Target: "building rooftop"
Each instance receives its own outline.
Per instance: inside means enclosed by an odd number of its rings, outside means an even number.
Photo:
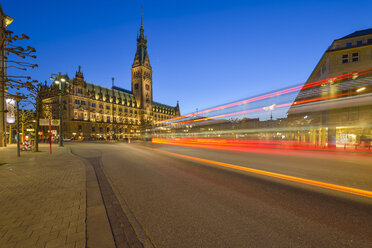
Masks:
[[[338,40],[346,39],[356,37],[365,35],[372,34],[372,28],[368,29],[356,31],[339,39]]]

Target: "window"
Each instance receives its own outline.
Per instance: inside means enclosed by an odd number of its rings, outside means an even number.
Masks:
[[[122,108],[119,108],[119,112],[122,112]]]
[[[109,110],[110,110],[110,106],[106,106],[106,109]]]
[[[130,110],[130,113],[133,113],[133,110]]]
[[[135,89],[138,89],[139,87],[138,83],[136,84],[135,85]]]
[[[149,90],[150,88],[148,84],[146,84],[146,90]]]
[[[352,45],[352,43],[350,42],[348,43],[346,43],[346,47],[351,47]]]
[[[92,132],[95,132],[96,128],[95,130],[95,127],[92,127]]]
[[[360,46],[358,45],[362,45],[362,40],[358,40],[360,41],[357,41],[357,45]]]
[[[368,39],[367,43],[370,44],[372,43],[372,39]]]
[[[125,112],[128,112],[127,108],[126,110],[125,108]]]
[[[77,91],[78,93],[82,94],[83,93],[82,89],[78,88]]]
[[[344,54],[343,56],[342,54],[342,61],[343,65],[344,63],[348,63],[349,61],[349,55],[348,54]]]
[[[135,114],[137,114],[137,111],[135,111]]]
[[[96,104],[94,103],[92,103],[92,107],[96,107]]]
[[[116,111],[116,107],[113,107],[113,110]]]
[[[106,122],[110,122],[110,116],[107,116],[106,120],[108,121]]]
[[[76,104],[80,104],[80,100],[77,100],[76,98],[75,103]]]
[[[113,117],[113,122],[116,122],[116,117]]]
[[[86,105],[86,102],[85,101],[81,101],[81,105]]]
[[[359,53],[353,53],[352,56],[352,62],[356,62],[359,61]]]
[[[99,108],[103,109],[103,105],[99,105]]]

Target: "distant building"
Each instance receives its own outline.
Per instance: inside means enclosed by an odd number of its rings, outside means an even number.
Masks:
[[[107,88],[91,83],[85,81],[80,67],[76,73],[75,77],[70,79],[67,75],[57,75],[51,87],[55,90],[56,94],[50,98],[44,99],[44,116],[47,118],[59,119],[58,90],[58,83],[62,83],[63,93],[63,137],[68,138],[115,139],[123,139],[133,137],[141,129],[147,128],[152,125],[155,121],[160,121],[172,118],[180,115],[179,105],[171,106],[163,104],[153,101],[152,69],[147,50],[147,40],[144,34],[143,21],[141,16],[141,21],[140,34],[137,38],[137,49],[132,67],[132,86],[130,91],[113,85],[112,88]]]
[[[334,146],[337,144],[358,144],[372,140],[372,134],[371,130],[372,120],[372,29],[367,29],[354,32],[333,42],[323,55],[300,92],[288,112],[288,119],[287,123],[294,128],[298,128],[298,132],[291,132],[288,136],[295,140],[323,145]]]

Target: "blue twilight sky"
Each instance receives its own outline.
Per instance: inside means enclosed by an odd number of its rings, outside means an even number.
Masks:
[[[333,40],[357,30],[371,28],[372,24],[371,16],[372,4],[371,0],[346,1],[342,0],[296,1],[280,1],[216,0],[212,1],[194,0],[105,0],[0,0],[4,12],[16,20],[8,28],[18,33],[24,33],[32,37],[27,43],[37,49],[37,62],[40,67],[30,73],[37,80],[47,80],[52,73],[68,73],[71,78],[80,64],[86,80],[93,83],[111,87],[111,78],[115,77],[117,86],[130,89],[131,76],[130,71],[136,49],[136,37],[140,24],[140,2],[144,7],[144,26],[148,41],[148,50],[153,71],[154,100],[174,106],[179,99],[182,114],[194,112],[196,108],[202,109],[299,83],[305,81],[324,52]]]

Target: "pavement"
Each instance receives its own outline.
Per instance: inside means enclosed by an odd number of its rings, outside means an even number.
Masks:
[[[8,163],[0,166],[0,247],[5,248],[22,247],[64,247],[79,248],[86,247],[86,177],[85,166],[80,160],[68,153],[68,149],[54,145],[52,155],[49,154],[49,148],[46,144],[40,146],[41,152],[21,152],[21,158],[16,157],[16,145],[11,145],[5,148],[0,148],[0,163]]]

